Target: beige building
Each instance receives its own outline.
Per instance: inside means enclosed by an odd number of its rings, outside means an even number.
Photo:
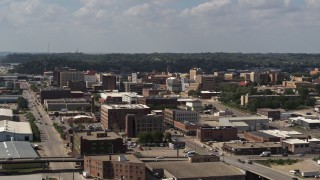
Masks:
[[[310,151],[310,143],[306,141],[298,139],[289,139],[282,141],[282,145],[285,149],[286,147],[289,153],[290,152],[296,154],[305,153],[309,153]]]
[[[163,121],[164,117],[161,115],[155,115],[151,114],[145,115],[140,115],[128,114],[126,117],[126,132],[128,137],[136,137],[139,133],[144,132],[153,132],[158,131],[163,132],[164,130],[164,126]]]
[[[185,122],[183,121],[194,122],[198,122],[200,118],[200,116],[198,112],[194,111],[187,110],[171,109],[165,109],[164,112],[164,120],[166,124],[174,124],[174,121]]]

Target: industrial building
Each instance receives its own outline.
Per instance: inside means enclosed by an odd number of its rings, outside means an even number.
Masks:
[[[219,122],[221,125],[228,126],[227,124],[229,123],[240,122],[246,123],[249,127],[249,130],[252,131],[260,130],[269,129],[269,118],[265,117],[251,116],[247,116],[249,117],[229,117],[219,118]]]
[[[182,122],[186,121],[191,122],[198,122],[200,117],[198,112],[194,111],[187,110],[171,109],[165,109],[164,112],[164,120],[166,124],[169,124],[174,125],[174,122],[177,121]]]
[[[29,122],[18,122],[6,120],[2,120],[1,122],[0,120],[0,142],[5,141],[9,141],[13,139],[17,141],[33,141],[33,135],[31,127]]]
[[[13,118],[13,111],[10,109],[0,108],[0,120],[11,120],[12,122]]]
[[[48,99],[44,100],[44,105],[48,112],[49,111],[85,111],[89,111],[91,107],[91,105],[86,99],[82,98],[76,98],[78,99],[70,98],[65,98],[63,99]]]
[[[292,117],[290,118],[289,119],[289,123],[301,126],[307,129],[315,129],[320,128],[320,120],[314,119],[307,119],[303,117]]]

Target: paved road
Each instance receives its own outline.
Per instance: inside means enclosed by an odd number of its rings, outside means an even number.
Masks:
[[[40,131],[41,135],[41,144],[40,142],[43,151],[40,152],[41,156],[46,157],[68,157],[67,152],[66,150],[64,141],[60,138],[60,136],[55,129],[52,124],[53,124],[46,112],[43,109],[41,105],[37,100],[33,92],[29,90],[24,90],[23,92],[23,96],[27,99],[32,106],[30,109],[37,121],[37,125]],[[53,170],[74,169],[75,165],[76,164],[69,162],[71,163],[51,163],[49,167]],[[61,175],[60,179],[65,180],[73,179],[73,177],[72,173],[65,173]],[[77,172],[77,176],[81,176],[78,174]]]

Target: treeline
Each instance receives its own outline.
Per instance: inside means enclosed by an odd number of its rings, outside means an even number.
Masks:
[[[229,53],[162,53],[140,54],[94,54],[72,53],[58,53],[54,54],[9,54],[1,61],[4,63],[21,63],[18,67],[11,72],[34,74],[39,74],[46,70],[52,70],[57,66],[67,66],[75,68],[79,70],[85,70],[92,69],[101,72],[107,71],[122,72],[149,72],[154,70],[157,71],[162,72],[167,70],[167,67],[172,72],[188,72],[191,67],[198,67],[209,73],[214,69],[222,70],[233,69],[251,69],[276,68],[281,69],[287,72],[305,72],[309,68],[320,67],[320,54],[257,54]]]

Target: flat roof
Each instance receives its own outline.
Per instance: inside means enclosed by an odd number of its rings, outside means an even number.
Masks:
[[[39,157],[37,153],[35,151],[30,142],[22,141],[7,141],[3,142],[0,142],[0,159],[3,159],[11,157],[14,158],[32,158]]]
[[[0,116],[4,116],[13,117],[13,111],[10,109],[0,108]]]
[[[244,143],[234,142],[226,142],[226,144],[224,145],[234,148],[239,149],[256,148],[264,148],[277,147],[281,147],[283,146],[279,143],[271,142],[263,142],[265,143],[257,142],[253,143],[249,142]]]
[[[223,162],[209,162],[195,163],[191,163],[187,161],[175,161],[170,162],[154,162],[146,163],[146,166],[152,169],[164,169],[174,176],[178,179],[183,178],[195,178],[214,177],[235,176],[244,176],[244,173],[241,172],[235,168],[226,164]]]
[[[251,121],[258,120],[268,120],[270,119],[266,117],[256,116],[248,116],[244,117],[243,116],[239,117],[227,117],[219,118],[219,120],[223,120],[234,121],[249,121],[253,120]]]
[[[101,106],[107,109],[143,109],[150,108],[146,105],[140,104],[117,104],[112,105],[103,105]]]
[[[80,132],[76,132],[77,135],[81,137],[82,135],[83,139],[92,140],[106,140],[111,139],[109,140],[120,138],[122,138],[113,132],[109,132],[99,131],[97,132],[90,132],[91,133],[89,136],[89,132]],[[99,133],[107,133],[107,136],[105,137],[97,137],[98,132]]]
[[[285,138],[289,138],[293,136],[299,136],[303,135],[303,134],[297,131],[283,131],[275,129],[276,130],[261,130],[259,131],[265,133],[278,137]]]
[[[284,141],[282,141],[287,143],[290,144],[309,144],[309,142],[303,140],[297,139],[288,139]]]
[[[126,154],[124,155],[111,155],[95,156],[87,156],[90,157],[92,159],[105,161],[119,161],[119,156],[125,156],[127,160],[126,162],[142,163],[144,163],[135,156],[131,154]],[[110,159],[111,157],[111,160]]]
[[[274,136],[270,134],[269,134],[259,131],[251,131],[253,132],[249,132],[247,133],[251,134],[265,138],[274,138],[278,136]]]
[[[0,132],[9,132],[19,134],[32,134],[32,130],[29,122],[18,122],[6,120],[2,120],[1,122],[0,120]]]

